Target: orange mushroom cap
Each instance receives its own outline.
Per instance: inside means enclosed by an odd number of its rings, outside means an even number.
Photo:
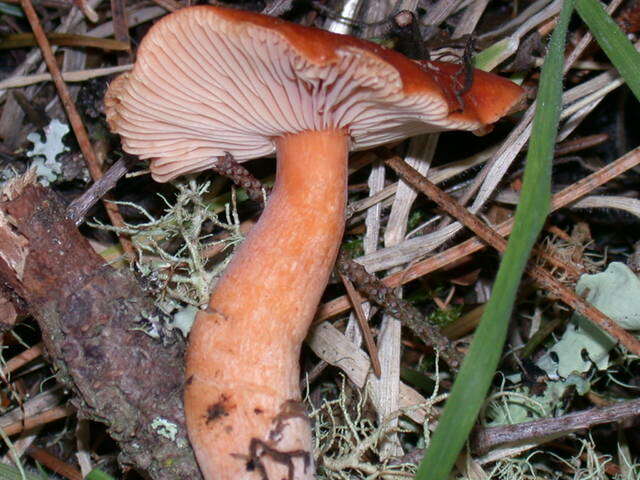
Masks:
[[[415,62],[394,51],[364,40],[299,25],[253,13],[210,6],[198,6],[177,11],[156,23],[141,43],[135,68],[112,82],[105,100],[108,121],[113,131],[122,135],[124,150],[151,161],[152,176],[159,181],[168,181],[182,174],[206,170],[227,152],[240,161],[274,154],[276,137],[307,130],[344,129],[349,133],[351,150],[365,149],[422,133],[447,130],[477,130],[497,120],[512,108],[522,96],[522,89],[508,80],[475,70],[472,88],[462,95],[462,106],[456,97],[465,79],[460,66],[439,62]]]

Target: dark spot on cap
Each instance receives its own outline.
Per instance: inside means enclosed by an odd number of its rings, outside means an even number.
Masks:
[[[190,386],[193,381],[194,376],[192,375],[188,377],[185,383],[188,387],[189,384]]]
[[[257,415],[263,414],[264,412],[264,410],[260,408],[256,407],[254,410],[254,413]]]
[[[205,415],[207,424],[218,419],[229,415],[229,411],[234,407],[231,405],[229,405],[229,397],[225,394],[221,394],[218,400],[207,408],[207,414]]]

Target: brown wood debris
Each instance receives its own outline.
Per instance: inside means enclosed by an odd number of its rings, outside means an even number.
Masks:
[[[173,338],[165,346],[139,330],[140,320],[156,313],[153,303],[143,293],[130,271],[113,269],[99,256],[67,217],[65,207],[55,193],[27,180],[14,183],[0,193],[0,243],[0,282],[6,297],[14,302],[23,303],[39,324],[46,349],[60,380],[76,394],[75,402],[79,416],[106,423],[110,434],[120,445],[122,463],[131,465],[151,478],[168,480],[201,478],[187,439],[182,407],[183,341]]]

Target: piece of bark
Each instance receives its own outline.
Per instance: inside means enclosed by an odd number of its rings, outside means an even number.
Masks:
[[[201,477],[187,439],[182,404],[184,343],[175,339],[165,346],[137,329],[142,319],[155,313],[154,305],[144,294],[128,269],[116,270],[106,265],[67,217],[65,207],[54,192],[34,184],[27,178],[13,183],[0,194],[0,237],[6,241],[0,241],[0,283],[25,302],[41,328],[43,341],[60,380],[77,394],[74,400],[80,416],[107,424],[110,434],[121,446],[121,463],[131,465],[152,479],[197,479]]]
[[[10,299],[8,295],[7,296],[0,285],[0,334],[12,328],[16,321],[18,317],[18,310]]]

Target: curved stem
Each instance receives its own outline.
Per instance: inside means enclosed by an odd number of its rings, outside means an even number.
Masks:
[[[309,131],[277,139],[278,161],[276,183],[267,207],[215,287],[208,309],[200,313],[191,332],[187,363],[187,387],[185,391],[185,406],[190,437],[205,479],[263,479],[263,472],[269,479],[292,478],[313,478],[311,435],[308,421],[299,405],[299,355],[301,346],[331,272],[343,233],[346,198],[348,136],[342,131]]]

